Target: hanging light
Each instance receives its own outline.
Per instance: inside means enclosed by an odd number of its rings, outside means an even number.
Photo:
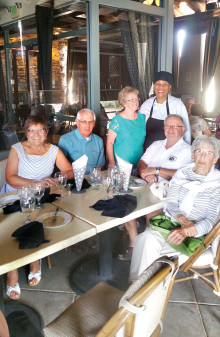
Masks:
[[[180,10],[183,14],[184,12],[184,15],[191,15],[195,13],[195,11],[191,8],[189,6],[187,2],[188,1],[181,1],[179,5]]]

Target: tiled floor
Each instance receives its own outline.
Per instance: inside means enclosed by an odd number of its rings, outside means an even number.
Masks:
[[[171,295],[163,323],[163,328],[162,337],[184,337],[188,336],[193,337],[220,337],[220,299],[199,282],[195,280],[175,284]],[[27,286],[27,277],[25,268],[20,268],[19,273],[19,280],[22,291],[22,295],[20,302],[30,306],[36,310],[42,316],[45,326],[54,319],[67,307],[73,302],[77,295],[71,289],[69,283],[69,275],[73,264],[84,254],[79,255],[73,252],[70,247],[51,256],[52,264],[52,269],[48,270],[46,259],[43,259],[42,266],[42,272],[43,276],[39,285],[33,288]]]

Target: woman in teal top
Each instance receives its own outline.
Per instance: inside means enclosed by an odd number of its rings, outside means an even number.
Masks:
[[[115,156],[116,154],[121,158],[132,164],[135,169],[140,159],[143,154],[143,146],[146,134],[145,116],[137,112],[139,105],[138,90],[131,87],[127,86],[119,92],[118,98],[119,104],[125,109],[114,117],[111,122],[109,128],[107,139],[107,151],[109,162],[109,166],[115,166]]]

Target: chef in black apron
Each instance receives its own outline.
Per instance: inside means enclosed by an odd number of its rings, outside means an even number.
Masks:
[[[155,100],[154,98],[153,103],[150,111],[150,115],[146,123],[146,136],[144,146],[144,152],[154,141],[166,139],[165,138],[164,129],[164,119],[157,119],[153,117],[154,106],[155,102],[162,104],[165,100],[166,102],[166,107],[167,117],[170,113],[169,109],[168,94],[171,88],[173,82],[173,78],[171,73],[165,71],[161,71],[156,73],[155,72],[153,84],[154,82],[154,91],[156,95]],[[160,86],[164,85],[163,90],[161,94]]]

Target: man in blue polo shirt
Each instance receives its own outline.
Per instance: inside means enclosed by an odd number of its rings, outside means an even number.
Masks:
[[[85,154],[88,158],[86,174],[90,174],[90,167],[97,166],[103,168],[105,164],[105,160],[104,153],[103,143],[102,139],[98,136],[92,133],[93,129],[95,125],[96,117],[93,111],[85,108],[80,110],[77,114],[76,121],[77,129],[71,132],[64,135],[60,138],[58,146],[62,150],[64,154],[71,163],[79,158]]]

